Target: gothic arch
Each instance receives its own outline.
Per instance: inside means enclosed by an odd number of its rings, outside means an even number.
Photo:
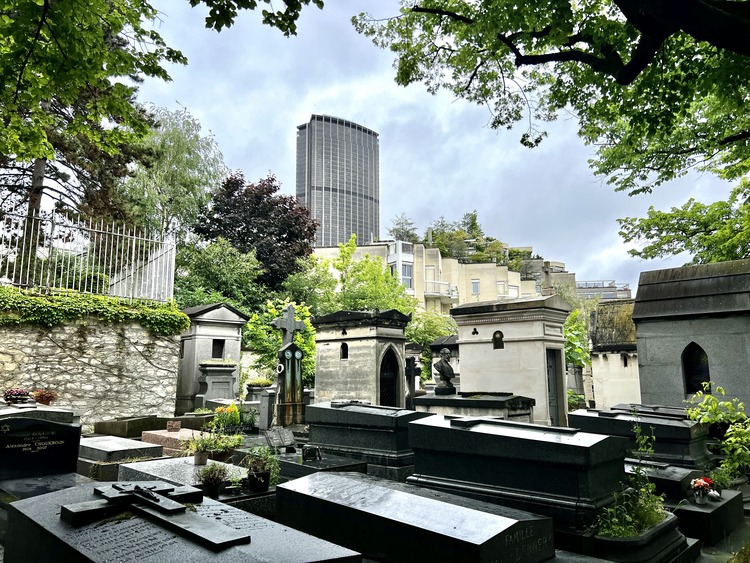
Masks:
[[[379,404],[386,406],[401,406],[400,394],[402,389],[401,382],[403,378],[400,377],[403,367],[396,349],[391,345],[387,345],[383,350],[380,356],[378,364],[379,384],[378,390]]]
[[[690,342],[684,349],[681,356],[681,361],[684,384],[686,394],[692,394],[703,390],[703,383],[710,383],[710,374],[708,356],[701,346],[694,342]],[[708,392],[711,392],[709,387]]]
[[[492,337],[493,349],[504,349],[504,336],[502,332],[498,330],[494,332]]]

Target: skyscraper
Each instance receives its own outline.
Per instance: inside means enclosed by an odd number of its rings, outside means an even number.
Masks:
[[[379,142],[377,133],[353,122],[330,116],[312,115],[310,122],[298,126],[296,164],[296,194],[298,199],[309,208],[311,215],[319,224],[315,246],[332,246],[347,242],[352,233],[356,234],[358,244],[367,244],[379,236]]]

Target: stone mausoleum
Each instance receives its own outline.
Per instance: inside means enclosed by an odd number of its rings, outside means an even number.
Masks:
[[[233,398],[238,392],[238,375],[241,347],[241,330],[250,318],[234,307],[224,303],[217,303],[187,308],[183,311],[191,319],[191,326],[180,338],[180,361],[179,365],[175,414],[180,415],[205,405],[196,403],[196,396],[200,395],[203,399],[224,398]]]
[[[403,408],[405,404],[406,385],[405,376],[405,340],[404,329],[412,317],[395,310],[381,311],[342,311],[315,318],[312,322],[316,329],[316,402],[342,399],[368,401],[373,404]]]
[[[641,273],[632,317],[635,324],[642,403],[682,406],[684,400],[702,389],[702,383],[710,381],[725,388],[729,396],[738,397],[747,404],[750,398],[750,260],[742,260],[652,271]]]
[[[565,378],[563,325],[571,309],[570,305],[558,295],[544,297],[466,304],[451,308],[451,314],[458,324],[458,342],[461,360],[461,395],[489,393],[511,393],[535,399],[534,423],[566,426],[566,383]]]

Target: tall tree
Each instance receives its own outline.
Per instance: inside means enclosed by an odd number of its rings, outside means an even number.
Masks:
[[[538,124],[554,119],[561,110],[571,109],[579,119],[581,137],[600,148],[593,167],[621,189],[636,193],[683,174],[691,166],[721,168],[726,177],[739,177],[747,171],[750,131],[750,119],[744,107],[750,88],[750,1],[675,0],[550,0],[523,4],[509,0],[475,2],[466,0],[403,0],[400,15],[376,22],[365,13],[354,19],[358,30],[372,37],[376,44],[396,52],[396,81],[403,85],[424,81],[431,92],[445,87],[458,96],[489,107],[493,111],[492,127],[510,127],[521,120],[529,123],[521,139],[524,144],[535,147],[545,135]]]
[[[235,248],[246,253],[254,251],[264,271],[258,278],[259,282],[272,290],[279,290],[287,277],[300,269],[299,259],[311,254],[317,224],[310,218],[308,210],[293,197],[278,194],[280,185],[274,176],[270,175],[254,184],[247,184],[241,171],[229,176],[215,193],[208,208],[201,213],[195,228],[197,233],[211,240],[222,237],[230,241]]]
[[[197,219],[199,213],[211,199],[210,191],[226,177],[227,171],[222,155],[213,136],[201,134],[201,124],[184,108],[174,112],[161,108],[152,108],[151,112],[157,122],[143,141],[143,146],[150,156],[148,163],[138,167],[123,187],[131,204],[133,214],[148,233],[163,238],[168,235],[174,235],[180,242]]]

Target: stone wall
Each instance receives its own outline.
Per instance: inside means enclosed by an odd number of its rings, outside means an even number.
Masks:
[[[91,430],[94,422],[118,417],[155,414],[163,416],[174,415],[179,351],[179,336],[154,336],[148,330],[136,323],[107,323],[91,318],[47,329],[32,325],[0,326],[0,390],[15,387],[23,387],[30,391],[37,388],[48,388],[58,392],[59,397],[54,406],[71,409],[80,416],[85,430]]]

